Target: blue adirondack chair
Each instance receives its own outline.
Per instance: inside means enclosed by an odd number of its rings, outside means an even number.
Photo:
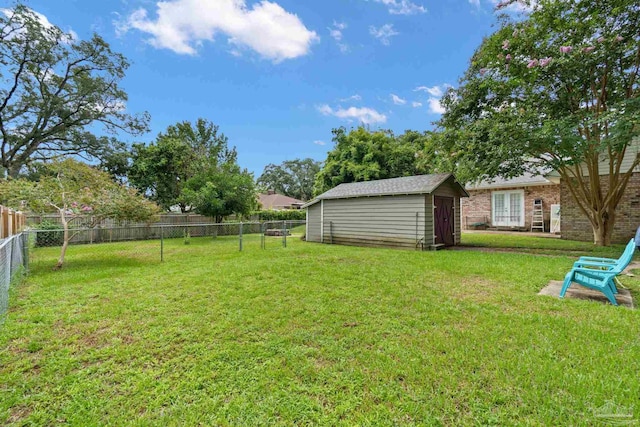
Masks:
[[[614,295],[618,292],[615,283],[615,277],[623,271],[628,266],[632,259],[636,247],[634,239],[631,239],[621,257],[617,259],[586,257],[582,257],[576,262],[571,270],[565,277],[563,285],[560,294],[560,298],[564,297],[569,286],[574,282],[583,286],[603,292],[603,293],[613,305],[618,305]]]
[[[627,245],[621,257],[617,259],[592,257],[580,257],[579,260],[574,263],[574,267],[591,267],[593,268],[610,270],[622,266],[623,271],[631,261],[636,247],[636,242],[632,238]]]

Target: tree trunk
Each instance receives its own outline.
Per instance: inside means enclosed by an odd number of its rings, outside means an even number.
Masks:
[[[605,194],[596,192],[602,189],[599,180],[593,180],[589,182],[584,182],[588,177],[581,176],[577,177],[566,170],[561,170],[561,179],[565,180],[572,199],[577,205],[580,210],[588,219],[592,227],[594,244],[598,246],[610,246],[616,220],[616,210],[625,191],[633,170],[631,169],[619,177],[616,182],[610,185]],[[597,169],[594,173],[598,173]],[[636,167],[635,162],[633,167]]]
[[[66,220],[65,214],[63,209],[59,210],[62,225],[63,227],[63,243],[58,261],[56,265],[52,270],[59,270],[62,268],[64,261],[69,242],[69,234],[68,223]]]
[[[606,211],[602,212],[594,212],[595,222],[592,221],[592,227],[594,238],[594,244],[597,246],[609,246],[611,243],[611,239],[615,221],[615,213],[610,214]]]
[[[21,168],[20,165],[11,164],[7,169],[9,177],[14,178],[18,178],[19,173]]]

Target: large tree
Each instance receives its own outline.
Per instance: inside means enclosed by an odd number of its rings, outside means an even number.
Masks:
[[[272,189],[281,194],[305,201],[309,200],[313,195],[313,187],[316,175],[320,170],[322,163],[309,158],[284,161],[281,165],[272,164],[268,164],[257,181],[258,185],[267,189]]]
[[[40,213],[53,212],[59,215],[63,230],[63,243],[58,261],[55,268],[58,269],[62,267],[69,242],[77,232],[69,230],[75,219],[89,215],[93,220],[91,227],[106,219],[143,221],[149,219],[158,212],[157,206],[131,189],[113,181],[107,173],[72,159],[67,159],[42,166],[38,181],[19,179],[0,180],[0,203],[20,209],[27,208],[32,211]]]
[[[425,154],[431,152],[430,148],[431,135],[427,132],[423,133],[408,131],[398,137],[388,130],[370,131],[362,126],[349,131],[342,127],[332,131],[333,135],[334,147],[330,152],[321,170],[316,176],[314,191],[316,195],[328,190],[342,183],[354,182],[414,175],[431,171],[433,166],[422,159]]]
[[[95,35],[89,40],[76,40],[73,34],[66,33],[26,6],[19,4],[10,10],[3,10],[0,16],[0,175],[17,176],[23,167],[34,161],[45,161],[64,155],[74,155],[95,158],[112,149],[109,138],[96,138],[90,131],[98,124],[103,124],[107,131],[122,131],[135,135],[148,131],[148,114],[131,115],[126,112],[127,94],[119,85],[129,64],[125,57],[113,51],[100,36]]]
[[[616,217],[616,208],[624,193],[633,171],[640,163],[640,156],[633,140],[640,134],[640,107],[638,75],[640,66],[640,8],[634,0],[574,0],[568,1],[540,0],[535,2],[524,2],[531,10],[525,17],[501,16],[499,29],[485,40],[475,53],[459,87],[448,92],[443,99],[446,111],[440,122],[442,149],[450,153],[452,161],[467,179],[516,176],[528,170],[556,170],[577,205],[591,223],[595,244],[609,245]],[[509,7],[515,1],[502,1],[497,8]]]
[[[186,182],[198,174],[209,170],[213,166],[236,161],[237,155],[235,148],[228,148],[228,139],[224,134],[219,132],[219,127],[207,120],[200,118],[195,124],[185,121],[168,127],[165,133],[160,133],[155,142],[148,145],[140,144],[133,144],[132,161],[128,176],[129,182],[159,204],[163,209],[167,210],[173,206],[179,206],[182,212],[188,211],[191,206],[184,198],[183,189]]]
[[[228,161],[219,165],[212,164],[187,181],[184,188],[184,197],[186,201],[197,213],[214,218],[216,223],[222,222],[225,217],[232,214],[241,215],[248,215],[256,208],[257,200],[253,175],[246,170],[241,169],[235,161]]]

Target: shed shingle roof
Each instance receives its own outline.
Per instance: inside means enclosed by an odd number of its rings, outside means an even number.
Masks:
[[[343,183],[328,191],[320,195],[302,207],[305,207],[323,199],[333,199],[376,196],[408,194],[424,194],[431,193],[449,178],[454,176],[449,173],[442,174],[420,175],[371,181],[348,183]],[[464,188],[460,186],[461,192],[465,193]]]

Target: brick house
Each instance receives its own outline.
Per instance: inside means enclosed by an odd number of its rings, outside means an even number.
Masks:
[[[559,179],[545,175],[537,175],[526,173],[521,176],[510,179],[495,178],[491,181],[483,181],[477,184],[466,185],[466,189],[470,197],[461,200],[461,222],[463,230],[488,227],[500,229],[509,229],[527,231],[531,229],[534,200],[538,199],[542,200],[545,232],[550,230],[550,223],[551,205],[560,204],[561,198]]]
[[[462,200],[461,213],[462,230],[475,228],[474,224],[484,223],[488,227],[504,229],[530,230],[531,225],[533,201],[538,198],[542,199],[545,225],[545,231],[549,231],[550,209],[552,204],[561,204],[560,227],[563,240],[593,241],[593,231],[589,221],[574,201],[566,183],[561,180],[557,172],[553,171],[544,175],[532,175],[528,174],[508,180],[497,178],[492,182],[484,181],[476,185],[469,185],[465,188],[471,197]],[[612,243],[626,243],[633,236],[640,225],[640,164],[635,169],[616,211],[616,220],[611,240]],[[636,139],[627,149],[620,171],[628,171],[640,154],[640,139]],[[608,175],[601,173],[601,182],[604,191],[608,190]],[[608,162],[603,162],[598,170],[605,172],[609,170]],[[588,176],[586,168],[583,173]]]
[[[636,166],[632,176],[629,181],[624,194],[616,210],[616,218],[611,243],[626,243],[634,236],[637,229],[640,225],[640,166]],[[560,198],[562,207],[561,222],[562,238],[570,240],[593,241],[594,237],[590,222],[573,200],[567,185],[561,182],[560,189]],[[621,166],[621,171],[627,171],[640,154],[640,138],[633,144],[627,150]],[[608,175],[600,173],[603,190],[608,191]],[[599,171],[609,171],[608,163],[603,162],[600,166]],[[584,174],[588,176],[588,171]]]

